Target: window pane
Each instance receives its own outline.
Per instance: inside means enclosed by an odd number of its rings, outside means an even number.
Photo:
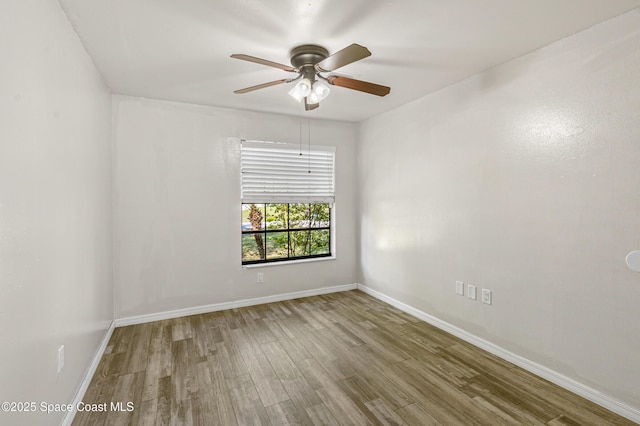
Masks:
[[[310,215],[309,213],[310,222],[309,226],[312,228],[325,227],[330,227],[330,209],[329,204],[325,203],[323,204],[311,204],[310,207]]]
[[[264,234],[260,233],[256,233],[252,234],[242,234],[242,262],[248,261],[265,260],[264,238]]]
[[[309,251],[310,235],[309,231],[306,230],[302,231],[290,231],[290,242],[291,256],[302,256],[309,255]]]
[[[290,228],[294,229],[309,228],[309,208],[310,204],[289,204],[289,214]]]
[[[317,254],[330,254],[330,230],[312,230],[311,235],[310,254],[314,255]]]
[[[264,204],[242,204],[242,230],[264,230],[264,222],[265,216],[264,212],[265,208]]]
[[[288,239],[287,232],[269,232],[266,237],[267,259],[286,258],[288,257]]]
[[[288,204],[266,204],[266,225],[268,230],[277,229],[287,229],[287,212]]]

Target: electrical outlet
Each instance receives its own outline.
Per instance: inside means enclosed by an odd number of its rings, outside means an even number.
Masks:
[[[264,274],[262,272],[258,272],[260,273],[257,273],[257,283],[263,283],[264,281]]]
[[[473,299],[471,300],[476,300],[477,298],[476,286],[472,285],[468,285],[467,288],[467,294],[468,298]]]
[[[492,304],[492,294],[491,290],[486,289],[482,289],[482,303],[490,305]]]
[[[62,345],[58,348],[57,355],[58,362],[57,373],[61,373],[64,367],[64,345]]]
[[[464,283],[460,281],[456,281],[456,293],[459,295],[464,295]]]

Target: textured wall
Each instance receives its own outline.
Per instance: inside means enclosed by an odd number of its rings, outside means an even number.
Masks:
[[[640,274],[627,269],[624,259],[628,252],[640,247],[640,15],[638,9],[363,123],[360,129],[358,167],[360,199],[361,280],[369,286],[636,407],[640,407]],[[492,307],[454,294],[456,280],[493,290]]]
[[[111,250],[110,94],[56,1],[51,0],[0,1],[0,149],[0,401],[27,401],[55,403],[70,403],[113,317],[113,296]],[[15,425],[59,424],[63,414],[0,414],[0,423]],[[57,347],[65,344],[65,367],[61,374],[57,374]]]
[[[356,282],[356,248],[355,168],[356,126],[350,123],[317,120],[311,122],[311,144],[336,145],[336,259],[299,264],[245,269],[241,268],[240,223],[241,214],[240,193],[239,143],[230,137],[298,143],[300,134],[300,118],[124,97],[114,97],[115,173],[114,195],[116,318],[311,289]],[[264,283],[256,283],[257,271],[264,272]],[[307,141],[307,120],[303,124],[303,141]]]

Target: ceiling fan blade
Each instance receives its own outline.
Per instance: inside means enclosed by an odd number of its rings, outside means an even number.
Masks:
[[[233,91],[237,94],[242,94],[261,89],[285,83],[289,83],[295,79],[280,79],[282,80],[278,80],[253,86]]]
[[[232,54],[230,58],[233,58],[247,61],[277,68],[285,71],[294,72],[298,72],[294,67],[263,59],[243,54]]]
[[[313,110],[319,107],[319,103],[311,104],[310,105],[307,101],[307,99],[305,96],[305,110],[308,111]]]
[[[389,87],[372,83],[340,76],[329,76],[327,79],[328,82],[333,85],[351,89],[379,96],[385,96],[390,93],[391,88]]]
[[[365,58],[371,55],[371,52],[365,47],[354,43],[326,58],[315,65],[316,69],[321,72],[330,72],[354,62]]]

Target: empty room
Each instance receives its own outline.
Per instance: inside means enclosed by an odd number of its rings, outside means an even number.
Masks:
[[[0,0],[0,425],[17,425],[627,425],[640,424],[640,0],[352,0]]]

